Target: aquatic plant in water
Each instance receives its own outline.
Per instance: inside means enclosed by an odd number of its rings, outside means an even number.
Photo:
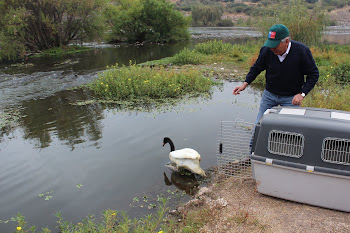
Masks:
[[[117,63],[115,66],[110,67],[104,72],[99,74],[98,78],[86,86],[103,100],[110,100],[135,102],[147,100],[154,100],[163,101],[169,98],[181,98],[187,95],[195,95],[206,94],[210,92],[212,86],[218,84],[209,77],[205,77],[200,71],[192,68],[185,70],[168,70],[163,67],[144,67],[133,64],[127,67],[123,66],[119,68]]]
[[[0,130],[4,130],[9,129],[16,127],[21,116],[20,117],[20,112],[18,109],[15,109],[4,112],[0,112]]]

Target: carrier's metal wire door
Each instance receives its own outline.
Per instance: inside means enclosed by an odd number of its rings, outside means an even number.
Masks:
[[[217,152],[217,157],[218,169],[219,173],[240,178],[249,178],[252,176],[251,171],[251,165],[249,156],[250,148],[250,144],[254,128],[254,124],[246,122],[240,119],[236,119],[235,121],[221,121],[218,135]]]

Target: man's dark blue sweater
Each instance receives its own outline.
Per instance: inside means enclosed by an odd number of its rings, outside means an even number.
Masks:
[[[306,94],[313,88],[318,80],[319,72],[311,53],[311,52],[307,46],[297,41],[291,41],[291,47],[289,52],[285,59],[281,63],[278,57],[267,47],[262,47],[258,59],[247,74],[245,82],[249,84],[264,70],[266,70],[266,90],[274,94],[284,96],[292,96],[302,92]]]

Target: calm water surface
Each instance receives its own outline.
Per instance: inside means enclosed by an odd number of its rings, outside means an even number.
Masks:
[[[0,220],[8,220],[19,212],[23,214],[31,225],[36,225],[39,229],[47,225],[55,232],[56,213],[60,211],[65,219],[76,223],[89,214],[94,214],[99,218],[101,212],[107,208],[127,211],[130,217],[138,217],[151,212],[146,208],[130,207],[135,196],[142,202],[143,195],[155,199],[158,194],[176,190],[183,190],[189,194],[200,185],[197,181],[177,176],[165,167],[170,149],[168,145],[162,148],[162,140],[166,135],[174,141],[176,148],[190,147],[197,150],[202,156],[201,167],[206,170],[216,164],[216,143],[220,120],[232,120],[240,118],[248,122],[254,122],[261,92],[250,88],[238,96],[232,96],[232,89],[240,83],[225,82],[222,89],[215,89],[209,99],[185,101],[170,109],[142,111],[124,111],[115,107],[99,105],[77,106],[72,104],[79,100],[89,100],[90,93],[80,90],[68,90],[86,83],[96,78],[98,72],[115,63],[128,65],[130,60],[139,63],[173,55],[185,47],[193,47],[193,42],[170,45],[149,44],[141,46],[131,45],[103,45],[84,53],[54,58],[43,58],[31,59],[22,63],[0,65],[0,112],[16,108],[23,116],[15,130],[0,132]],[[15,223],[0,224],[0,233],[13,232],[16,227]],[[247,29],[238,29],[237,34]],[[212,34],[212,29],[208,29],[207,33]],[[228,33],[226,28],[222,33]],[[246,33],[252,33],[248,28]]]

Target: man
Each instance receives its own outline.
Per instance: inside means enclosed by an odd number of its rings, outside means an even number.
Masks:
[[[319,72],[308,46],[296,41],[290,40],[288,28],[280,23],[272,26],[269,30],[268,38],[261,50],[257,60],[250,70],[246,77],[245,82],[241,85],[234,88],[233,93],[235,95],[240,94],[262,71],[266,70],[266,85],[262,97],[259,112],[255,123],[256,125],[266,110],[275,106],[299,106],[305,97],[312,89],[318,80]]]

